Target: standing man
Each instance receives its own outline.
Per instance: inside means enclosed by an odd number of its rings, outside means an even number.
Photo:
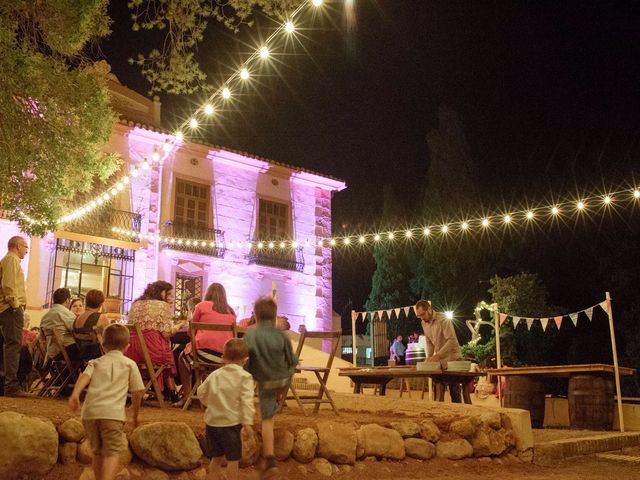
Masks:
[[[405,365],[405,354],[406,348],[402,342],[403,338],[401,335],[397,336],[390,349],[392,356],[396,361],[398,365]]]
[[[19,262],[26,256],[28,249],[28,243],[23,237],[15,236],[8,240],[8,252],[0,262],[0,328],[3,339],[4,354],[3,358],[4,376],[4,396],[28,396],[20,387],[17,376],[19,364],[22,333],[24,322],[24,311],[26,307],[26,295],[24,273]]]
[[[434,311],[429,301],[425,300],[421,300],[416,303],[415,308],[416,316],[421,319],[422,327],[426,338],[427,350],[427,362],[440,362],[443,370],[447,368],[447,362],[458,360],[462,357],[462,354],[452,322],[445,317],[444,313]],[[449,388],[452,402],[457,403],[461,401],[459,387],[457,384],[450,384]]]

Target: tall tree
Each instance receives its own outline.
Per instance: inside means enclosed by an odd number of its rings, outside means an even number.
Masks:
[[[413,276],[410,284],[414,294],[420,297],[433,299],[437,307],[445,307],[455,311],[468,310],[479,300],[482,290],[479,281],[487,277],[489,261],[482,253],[483,246],[482,239],[462,236],[450,237],[439,228],[452,219],[464,221],[464,213],[477,208],[476,170],[459,116],[450,107],[440,107],[438,112],[439,126],[427,134],[430,161],[426,179],[426,186],[422,212],[426,224],[432,227],[433,232],[423,245],[414,250],[412,257]]]
[[[0,208],[10,211],[13,219],[19,222],[24,231],[38,235],[55,228],[56,220],[62,213],[62,201],[90,188],[95,178],[105,179],[118,168],[118,159],[101,151],[110,135],[115,116],[109,108],[105,73],[93,67],[84,55],[83,49],[88,43],[109,33],[109,19],[106,14],[107,0],[44,0],[36,2],[14,2],[6,0],[0,3],[0,85],[0,173],[3,183],[0,193]],[[35,219],[35,223],[27,222],[26,217]]]

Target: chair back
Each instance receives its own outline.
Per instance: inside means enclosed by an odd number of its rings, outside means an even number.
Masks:
[[[57,348],[61,353],[63,360],[67,367],[70,371],[73,369],[74,365],[71,360],[65,347],[64,347],[62,339],[59,333],[54,329],[52,329],[52,341]]]
[[[189,322],[189,327],[191,342],[193,361],[194,368],[198,368],[204,365],[209,365],[212,364],[202,357],[198,350],[197,346],[196,335],[198,331],[228,332],[232,332],[232,338],[238,338],[237,325],[235,321],[231,324],[214,324],[199,322]]]
[[[323,367],[330,370],[333,362],[333,361],[341,342],[342,330],[330,331],[307,331],[305,327],[301,326],[300,328],[301,334],[299,342],[296,351],[296,357],[300,358],[304,344],[307,339],[316,339],[327,340],[331,342],[331,350],[330,348],[327,364]]]

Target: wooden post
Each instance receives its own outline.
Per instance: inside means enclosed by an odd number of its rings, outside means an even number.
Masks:
[[[371,366],[374,367],[375,365],[375,326],[374,315],[375,315],[372,311],[370,318],[370,340],[371,340],[370,344],[371,352]]]
[[[613,319],[611,298],[609,292],[606,292],[607,313],[609,320],[610,334],[613,354],[614,370],[616,389],[617,402],[619,418],[619,427],[621,432],[625,431],[623,412],[619,370],[617,351]]]
[[[498,306],[495,302],[492,306],[494,310],[494,320],[496,340],[496,365],[498,369],[502,367],[501,355],[500,340],[500,322],[499,315]],[[502,392],[501,385],[501,378],[502,377],[498,376],[498,381],[497,385],[499,402],[501,407],[503,406]]]
[[[356,330],[356,326],[357,312],[352,309],[351,314],[352,323],[351,321],[352,329],[352,354],[353,366],[357,368],[357,347]]]

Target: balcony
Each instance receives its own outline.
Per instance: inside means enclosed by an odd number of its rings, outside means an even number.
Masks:
[[[139,232],[141,231],[141,215],[136,213],[118,210],[104,206],[103,207],[95,209],[75,220],[60,225],[59,231],[69,232],[97,237],[109,238],[131,242],[139,242],[137,238],[116,233],[112,231],[113,227],[125,230]]]
[[[270,267],[301,272],[304,270],[304,259],[303,248],[299,247],[294,250],[288,249],[282,249],[277,247],[273,248],[258,248],[254,246],[247,258],[249,264],[255,264]]]
[[[172,221],[166,221],[161,228],[161,236],[160,247],[168,249],[193,253],[208,256],[221,258],[225,256],[226,249],[224,245],[224,231],[218,229],[204,228]],[[191,239],[189,241],[181,239]]]

